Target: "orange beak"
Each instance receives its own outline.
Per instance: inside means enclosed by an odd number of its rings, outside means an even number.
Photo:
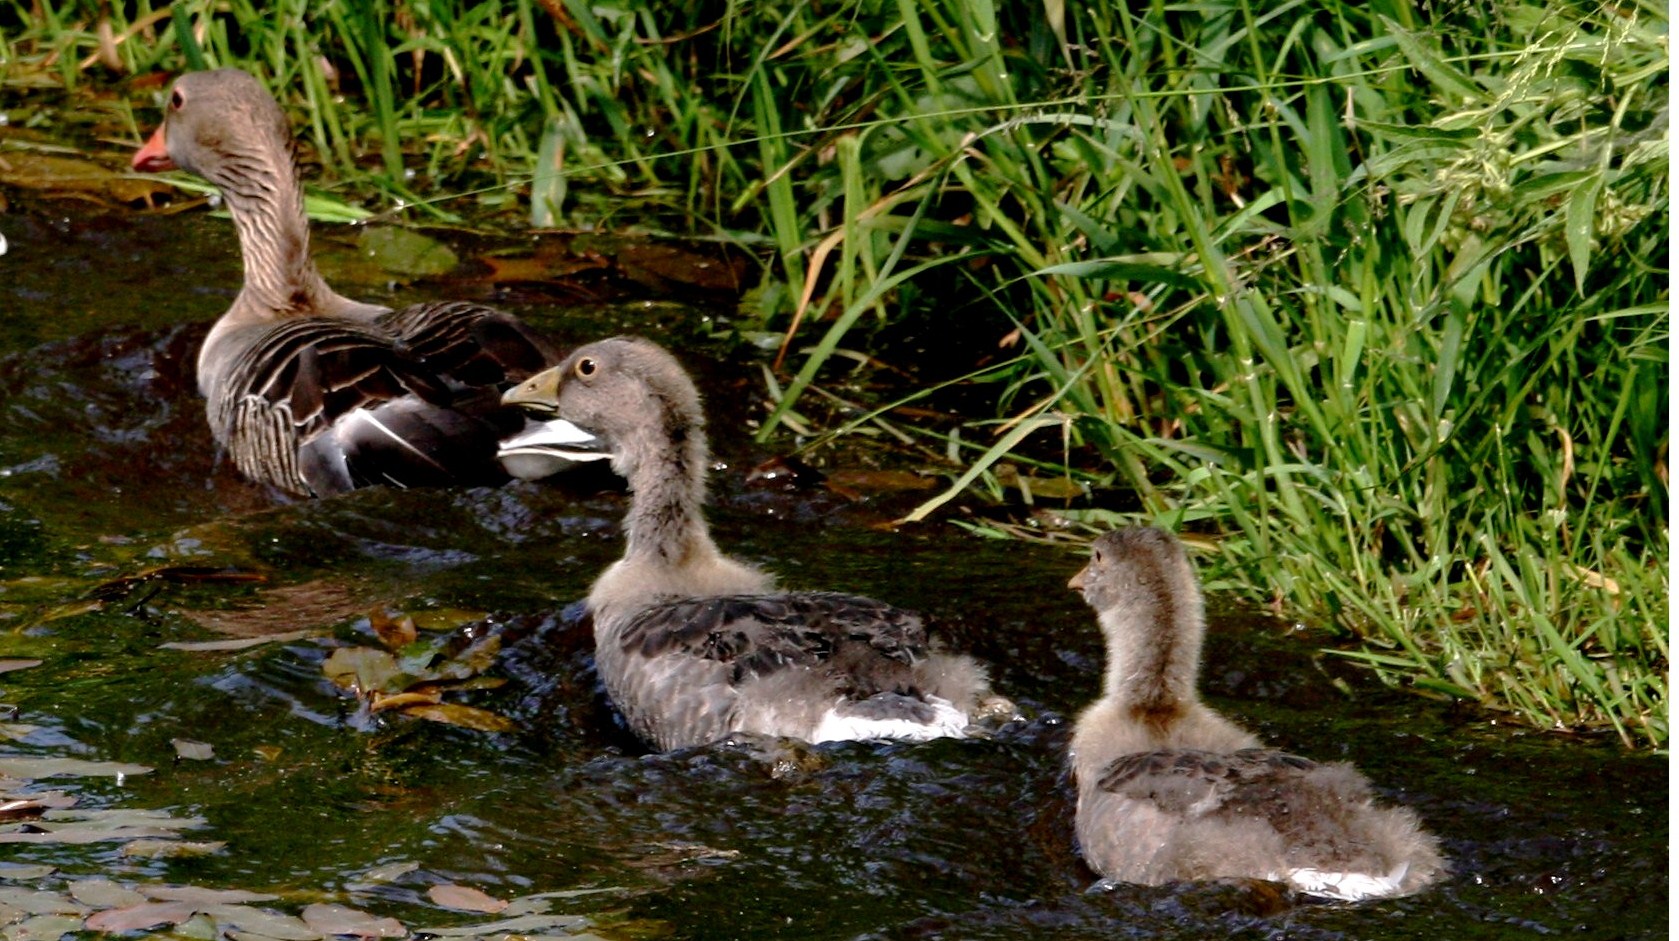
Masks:
[[[159,127],[132,159],[131,165],[134,170],[141,172],[158,172],[175,169],[177,165],[171,160],[167,147],[166,132],[164,124]]]
[[[1067,586],[1074,591],[1082,591],[1085,584],[1085,579],[1088,572],[1088,566],[1080,569],[1069,581]]]

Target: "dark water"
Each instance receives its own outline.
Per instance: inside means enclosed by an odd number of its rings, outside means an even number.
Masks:
[[[1101,652],[1092,620],[1064,584],[1080,562],[1067,551],[979,540],[945,524],[889,533],[871,525],[902,511],[918,494],[853,499],[820,488],[790,492],[746,484],[747,470],[762,459],[740,429],[762,387],[752,359],[714,336],[717,312],[621,299],[628,290],[527,287],[499,299],[567,342],[630,329],[673,342],[705,378],[720,461],[712,512],[718,542],[780,573],[790,586],[855,589],[939,615],[952,641],[994,664],[998,684],[1033,715],[989,740],[803,747],[740,743],[648,756],[618,728],[590,673],[587,633],[564,610],[616,554],[623,497],[606,479],[461,491],[365,491],[317,503],[278,500],[217,465],[189,373],[198,338],[237,286],[229,225],[207,217],[107,214],[18,199],[0,221],[11,250],[0,258],[0,658],[40,659],[42,665],[0,675],[0,699],[36,731],[0,745],[0,754],[141,763],[150,775],[43,780],[96,808],[157,809],[206,821],[190,839],[227,841],[221,852],[183,860],[124,857],[115,844],[0,843],[0,862],[52,864],[58,872],[0,882],[56,890],[95,874],[129,885],[177,883],[278,892],[277,910],[333,899],[419,925],[451,919],[424,894],[431,884],[458,882],[503,898],[592,887],[613,891],[563,900],[604,936],[700,938],[1351,938],[1658,937],[1667,935],[1667,760],[1502,725],[1481,712],[1391,691],[1319,650],[1325,637],[1231,611],[1213,625],[1205,684],[1212,701],[1274,743],[1317,758],[1352,760],[1442,837],[1456,875],[1417,898],[1357,905],[1311,904],[1254,886],[1123,887],[1099,892],[1072,847],[1070,793],[1061,763],[1070,717],[1096,691]],[[334,646],[375,644],[366,612],[385,607],[463,621],[457,610],[494,613],[474,630],[506,641],[494,673],[512,682],[468,699],[515,719],[516,732],[494,734],[406,719],[370,720],[321,671]],[[206,621],[249,632],[316,628],[321,635],[220,654],[163,649],[160,644],[220,637]],[[395,301],[445,295],[491,297],[485,284],[464,277],[397,290]],[[213,744],[210,761],[177,760],[175,738]],[[367,873],[398,862],[418,868],[370,886]],[[263,584],[203,577],[231,571],[264,575]],[[194,566],[165,577],[114,581],[169,566]],[[389,299],[377,282],[351,293]]]

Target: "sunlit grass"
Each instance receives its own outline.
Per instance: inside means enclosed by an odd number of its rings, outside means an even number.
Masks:
[[[1417,9],[1408,3],[1013,4],[956,0],[726,5],[704,11],[643,0],[307,4],[180,3],[175,6],[11,3],[4,82],[50,76],[67,85],[207,63],[250,67],[292,104],[306,143],[331,176],[406,203],[509,185],[529,196],[541,225],[591,224],[577,193],[634,199],[673,229],[735,236],[763,253],[763,285],[749,304],[750,329],[786,336],[759,437],[816,433],[876,327],[923,316],[990,335],[997,355],[966,378],[996,392],[996,409],[953,431],[884,420],[886,402],[825,432],[887,428],[955,462],[950,487],[914,514],[929,515],[961,493],[1003,494],[1003,464],[1133,493],[1141,515],[1214,536],[1223,586],[1365,639],[1360,659],[1397,680],[1516,712],[1540,727],[1613,730],[1631,744],[1667,741],[1667,24],[1661,5],[1510,2]],[[1066,514],[1074,527],[1112,525],[1115,515],[1089,509]],[[989,531],[1017,532],[1001,514]]]

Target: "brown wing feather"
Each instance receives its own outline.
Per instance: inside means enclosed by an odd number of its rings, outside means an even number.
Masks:
[[[768,595],[745,595],[676,600],[652,606],[633,618],[621,635],[622,648],[628,653],[648,657],[677,652],[733,665],[732,678],[735,683],[749,676],[763,676],[788,667],[824,665],[852,675],[879,669],[894,674],[929,653],[927,632],[921,615],[864,597],[836,593],[800,592]]]

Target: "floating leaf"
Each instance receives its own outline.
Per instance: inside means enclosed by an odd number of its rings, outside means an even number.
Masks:
[[[387,651],[364,647],[342,647],[333,651],[322,668],[327,678],[340,687],[359,693],[387,690],[401,673],[395,657]]]
[[[322,937],[322,933],[297,917],[242,905],[224,904],[205,907],[203,911],[221,923],[268,938],[278,939],[282,941],[316,941]]]
[[[193,904],[182,902],[146,902],[122,908],[104,910],[89,916],[84,923],[87,930],[111,933],[120,933],[177,924],[190,918],[197,912]]]
[[[42,878],[56,871],[56,867],[44,864],[24,864],[9,862],[0,862],[0,880],[25,881],[30,881]]]
[[[361,877],[363,881],[373,883],[385,883],[392,882],[421,868],[419,863],[410,861],[400,861],[379,866],[367,872]]]
[[[412,706],[441,703],[441,691],[436,688],[425,691],[413,691],[387,695],[378,693],[374,694],[370,708],[371,712],[378,713],[395,709],[404,709]]]
[[[59,914],[44,914],[34,916],[23,921],[6,927],[3,934],[6,941],[57,941],[66,934],[82,931],[82,917]]]
[[[69,894],[77,901],[95,909],[123,908],[142,904],[147,900],[142,894],[103,877],[97,877],[73,881],[68,887]]]
[[[346,935],[364,938],[391,937],[402,937],[408,934],[407,929],[394,918],[381,918],[359,910],[331,903],[316,903],[308,906],[302,911],[302,919],[308,926],[324,935]]]
[[[569,899],[587,895],[623,891],[617,887],[592,888],[554,891],[523,896],[512,900],[502,914],[508,918],[526,915],[548,913],[554,900]]]
[[[160,645],[160,649],[200,652],[223,652],[240,650],[276,642],[287,642],[317,635],[320,631],[308,630],[298,630],[285,633],[265,636],[213,641],[189,642],[167,642]]]
[[[274,900],[277,895],[236,889],[231,890],[215,889],[186,885],[163,885],[159,886],[142,886],[140,892],[154,900],[186,902],[201,906],[232,905]]]
[[[402,710],[402,714],[487,732],[509,732],[517,728],[512,721],[502,716],[484,709],[456,704],[440,703],[432,705],[419,705]]]
[[[209,744],[192,740],[176,738],[170,740],[175,749],[178,758],[188,760],[209,760],[213,758],[214,752],[213,746]]]
[[[397,650],[415,641],[419,635],[414,618],[399,613],[396,617],[383,608],[373,610],[369,617],[370,625],[382,643],[392,650]]]
[[[38,726],[21,723],[0,723],[0,739],[15,741],[21,740],[38,729]]]
[[[191,941],[217,941],[222,931],[221,927],[214,918],[202,912],[198,912],[185,921],[175,925],[171,932],[175,937],[191,939]]]
[[[41,665],[43,661],[38,659],[0,659],[0,674],[31,668]]]
[[[150,839],[139,839],[124,845],[120,851],[122,855],[137,858],[188,858],[212,855],[224,849],[226,845],[225,841],[185,841]]]
[[[64,914],[85,915],[89,909],[61,893],[13,886],[0,886],[0,904],[22,913],[30,915],[49,914]]]
[[[8,756],[0,758],[0,775],[29,779],[33,780],[57,776],[121,776],[145,774],[153,770],[146,766],[116,762],[106,762],[67,758],[44,758]]]
[[[477,889],[450,883],[432,886],[428,891],[428,896],[435,904],[453,909],[491,914],[499,913],[508,907],[508,901],[495,898]]]

